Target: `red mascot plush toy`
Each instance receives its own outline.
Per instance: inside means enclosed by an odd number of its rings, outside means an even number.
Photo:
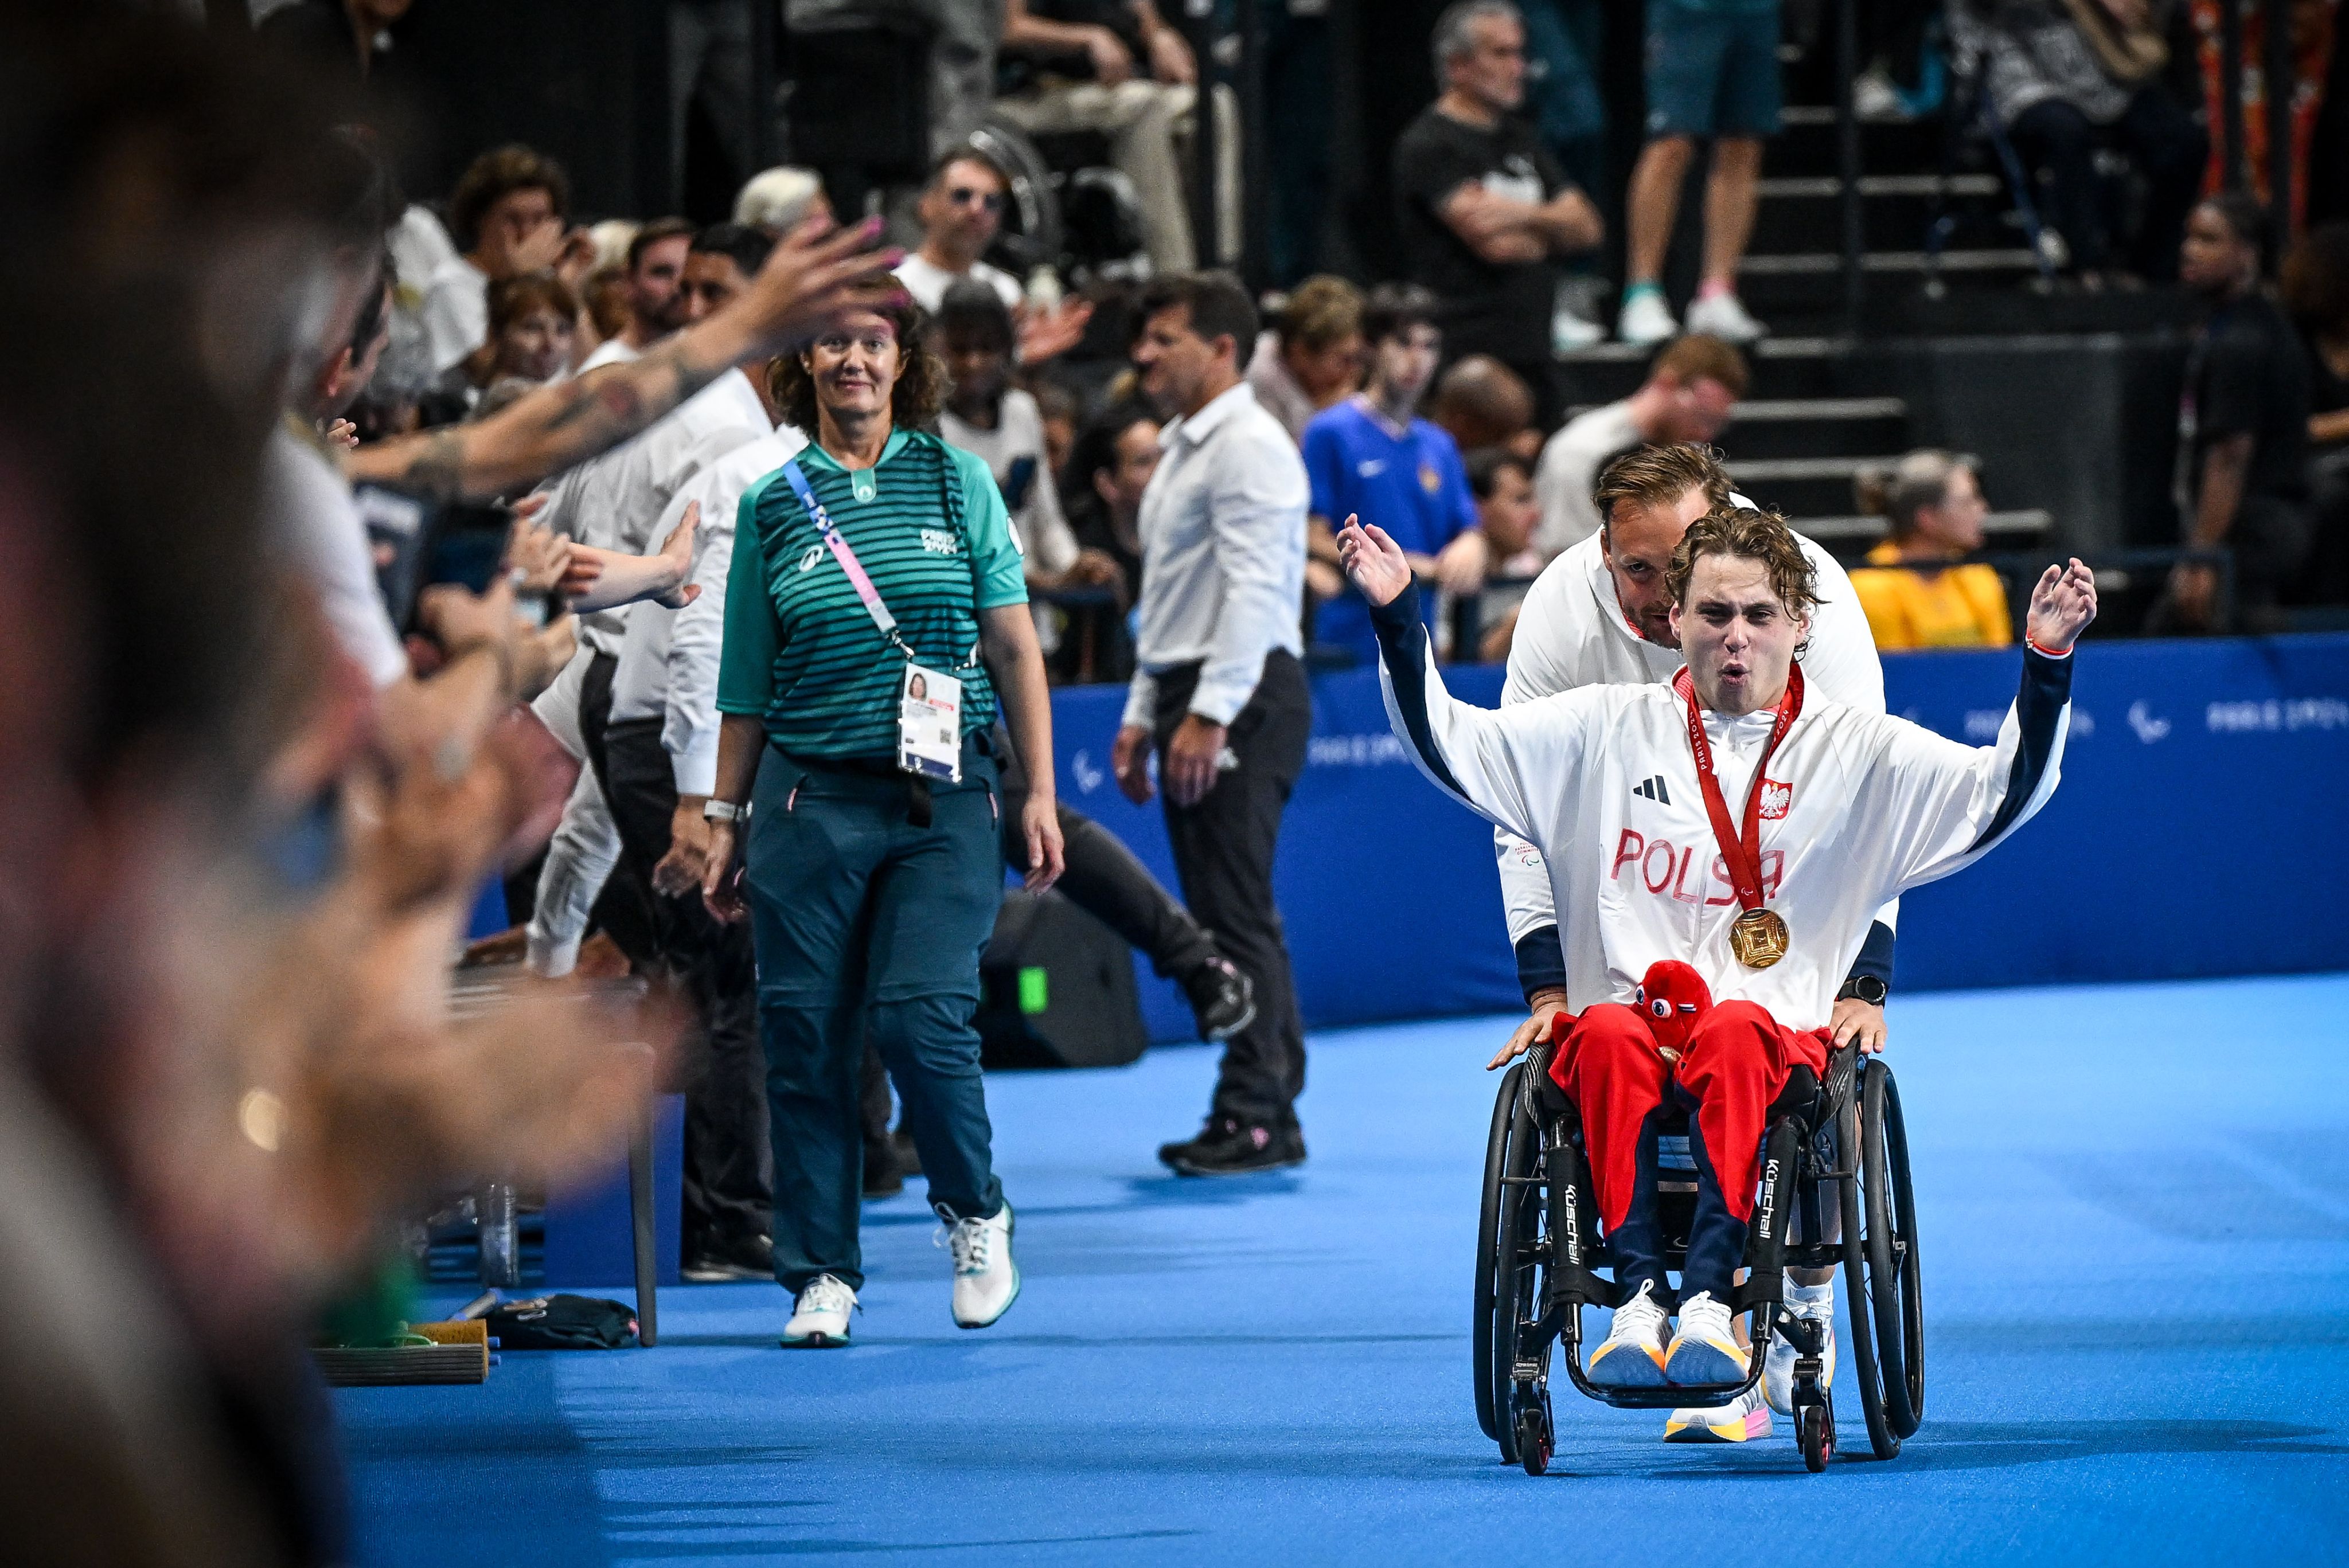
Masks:
[[[1668,1063],[1677,1068],[1686,1050],[1689,1037],[1713,1005],[1708,985],[1693,967],[1679,960],[1661,960],[1651,965],[1643,976],[1636,1002],[1645,1016],[1661,1054]]]

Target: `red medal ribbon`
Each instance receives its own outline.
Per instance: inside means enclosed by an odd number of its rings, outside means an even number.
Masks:
[[[1674,676],[1672,686],[1685,705],[1692,748],[1707,810],[1734,891],[1744,911],[1760,910],[1764,903],[1760,861],[1759,824],[1761,792],[1768,762],[1801,711],[1804,698],[1804,677],[1799,665],[1790,665],[1787,688],[1777,707],[1768,743],[1755,767],[1745,800],[1742,836],[1733,824],[1718,779],[1689,670],[1684,665]]]

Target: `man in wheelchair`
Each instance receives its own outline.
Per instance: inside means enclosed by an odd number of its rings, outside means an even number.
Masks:
[[[2048,569],[2032,593],[2021,688],[1993,746],[1971,749],[1902,719],[1806,695],[1798,660],[1818,601],[1815,572],[1782,517],[1722,505],[1691,525],[1671,560],[1671,624],[1688,666],[1671,684],[1590,686],[1493,711],[1454,702],[1444,687],[1416,609],[1409,563],[1384,532],[1350,521],[1339,538],[1344,567],[1372,606],[1391,725],[1437,788],[1541,851],[1558,908],[1594,913],[1566,923],[1568,994],[1600,1000],[1554,1022],[1549,1077],[1577,1109],[1621,1303],[1586,1373],[1593,1385],[1634,1387],[1731,1384],[1748,1376],[1747,1352],[1733,1332],[1733,1275],[1744,1256],[1766,1115],[1797,1067],[1824,1074],[1834,996],[1880,907],[1904,891],[1960,871],[2020,828],[2053,794],[2068,724],[2072,645],[2096,613],[2093,574],[2077,560]],[[1687,1109],[1697,1193],[1678,1295],[1669,1286],[1658,1220],[1657,1120],[1670,1103]]]

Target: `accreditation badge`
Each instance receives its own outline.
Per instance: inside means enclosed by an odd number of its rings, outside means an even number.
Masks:
[[[905,772],[959,784],[961,740],[960,722],[961,682],[953,676],[908,661],[901,685],[899,710],[900,742],[898,765]]]

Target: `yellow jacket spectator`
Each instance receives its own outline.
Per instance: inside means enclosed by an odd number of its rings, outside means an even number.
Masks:
[[[1891,533],[1850,576],[1878,649],[1888,651],[1938,647],[2004,646],[2013,640],[2004,584],[1992,566],[1962,560],[1982,546],[1987,509],[1970,460],[1940,450],[1921,449],[1906,455],[1890,469],[1862,473],[1857,485],[1861,510],[1888,518]]]

